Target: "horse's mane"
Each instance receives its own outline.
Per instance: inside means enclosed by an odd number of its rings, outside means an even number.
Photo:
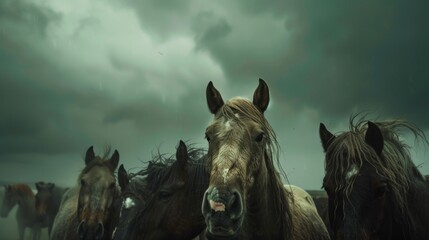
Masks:
[[[10,185],[12,192],[23,195],[34,196],[34,194],[30,187],[26,184],[23,184],[20,183],[16,184]]]
[[[407,193],[412,183],[417,180],[424,181],[423,177],[417,169],[411,159],[409,148],[400,138],[399,129],[402,128],[408,129],[414,135],[416,139],[420,139],[427,143],[428,142],[423,131],[414,125],[408,122],[400,120],[385,121],[375,122],[380,129],[384,139],[384,147],[380,157],[365,141],[365,134],[367,127],[367,121],[364,116],[355,122],[357,115],[350,117],[350,131],[341,133],[335,138],[327,149],[326,170],[326,177],[335,181],[337,188],[335,191],[344,191],[347,197],[352,190],[356,176],[345,182],[344,177],[353,165],[359,170],[365,162],[369,163],[376,169],[377,173],[389,182],[391,196],[398,205],[398,209],[404,216],[408,216],[408,207]]]
[[[138,177],[142,179],[144,178],[148,185],[148,189],[152,192],[159,188],[162,182],[164,182],[166,178],[170,176],[178,163],[175,158],[175,154],[169,155],[158,152],[156,155],[152,156],[152,160],[149,161],[145,169],[143,169],[136,173],[133,177]],[[189,187],[190,191],[194,191],[194,193],[197,188],[197,184],[203,183],[203,177],[207,175],[204,170],[205,164],[205,158],[206,150],[202,148],[196,148],[191,144],[187,144],[187,152],[188,156],[187,163],[189,175]]]
[[[286,175],[280,163],[279,156],[280,147],[275,133],[271,126],[261,111],[251,102],[245,98],[235,97],[225,102],[225,103],[216,115],[220,114],[220,115],[236,121],[240,123],[242,121],[241,117],[236,116],[237,113],[245,119],[249,119],[261,126],[266,135],[267,141],[265,156],[265,161],[267,169],[268,182],[274,188],[272,190],[275,196],[271,200],[275,202],[273,206],[278,213],[279,212],[277,221],[282,224],[282,235],[286,237],[290,236],[293,229],[289,226],[292,226],[292,218],[288,203],[288,198],[293,200],[292,195],[284,190],[284,186],[281,180],[280,172],[286,179]],[[277,166],[278,172],[276,169],[275,164]]]

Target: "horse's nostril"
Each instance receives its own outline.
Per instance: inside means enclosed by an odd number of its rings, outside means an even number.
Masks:
[[[104,233],[104,228],[103,224],[99,223],[97,226],[95,234],[96,239],[101,239],[103,237]]]
[[[232,193],[229,203],[230,209],[230,216],[232,219],[236,219],[240,217],[242,215],[243,209],[242,199],[240,194],[238,194],[240,193],[236,191]]]
[[[80,239],[84,239],[86,235],[87,229],[87,227],[85,221],[83,221],[79,224],[78,228],[78,232],[79,236]]]
[[[208,192],[207,190],[204,194],[202,204],[202,211],[203,215],[209,214],[210,212],[210,207],[208,197]]]

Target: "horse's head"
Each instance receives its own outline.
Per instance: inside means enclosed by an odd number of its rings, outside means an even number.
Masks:
[[[147,186],[146,181],[138,177],[130,179],[130,177],[126,171],[123,165],[121,164],[118,170],[118,182],[120,186],[121,192],[121,198],[117,199],[121,203],[117,203],[120,207],[120,217],[117,225],[114,231],[113,235],[113,239],[118,240],[122,239],[125,240],[136,239],[132,236],[136,236],[138,235],[137,231],[136,220],[139,213],[140,209],[144,209],[146,203],[147,197],[151,195],[147,190]]]
[[[81,239],[102,239],[105,233],[105,225],[112,216],[112,206],[117,195],[117,187],[114,172],[117,167],[119,160],[119,153],[115,150],[110,159],[107,159],[95,156],[92,145],[86,152],[85,161],[86,166],[79,176],[80,189],[78,203],[78,209],[77,213],[79,222],[78,232]]]
[[[270,145],[274,134],[263,114],[269,103],[269,88],[261,78],[253,96],[253,102],[240,98],[234,98],[224,103],[220,94],[210,81],[207,87],[206,93],[209,110],[214,114],[214,119],[206,130],[206,138],[209,145],[207,159],[210,176],[209,186],[205,194],[202,206],[203,214],[206,220],[208,235],[219,237],[230,237],[236,235],[241,227],[246,209],[246,198],[249,191],[256,182],[254,177],[261,171],[266,173],[266,166],[264,161],[271,152]]]
[[[150,162],[146,169],[129,181],[125,178],[121,181],[121,175],[126,175],[119,173],[119,182],[125,183],[130,182],[127,184],[120,184],[127,186],[125,191],[123,191],[123,202],[121,212],[120,222],[115,234],[115,239],[190,239],[198,235],[204,228],[204,220],[201,213],[200,206],[204,191],[206,189],[208,180],[205,173],[205,166],[201,158],[204,151],[197,149],[192,149],[188,150],[184,142],[180,141],[179,145],[176,152],[176,159],[169,158],[165,159],[162,155],[157,159]],[[120,224],[127,222],[128,225]],[[139,184],[134,187],[133,184]],[[123,228],[129,229],[128,231]]]
[[[324,178],[323,185],[329,197],[329,218],[332,229],[337,239],[359,240],[380,239],[391,239],[391,218],[387,216],[394,213],[389,211],[390,197],[387,196],[390,189],[389,182],[384,173],[378,171],[380,165],[384,165],[383,149],[384,145],[383,136],[378,126],[372,122],[368,122],[368,126],[364,135],[362,132],[346,132],[336,136],[329,132],[323,124],[320,125],[319,133],[326,156],[326,174]]]
[[[35,200],[36,216],[38,221],[43,222],[47,218],[48,212],[48,208],[51,203],[52,199],[52,192],[56,184],[52,183],[38,182],[35,184],[37,191],[37,192],[35,196]]]
[[[5,217],[7,217],[12,208],[16,205],[18,201],[18,197],[16,193],[14,192],[13,187],[12,185],[5,185],[5,191],[4,195],[0,212],[0,216],[4,218]]]

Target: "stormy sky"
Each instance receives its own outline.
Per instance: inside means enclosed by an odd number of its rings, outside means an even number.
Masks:
[[[84,166],[83,156],[89,146],[94,145],[96,152],[101,153],[107,144],[118,150],[126,169],[137,170],[160,148],[162,152],[173,153],[180,138],[206,147],[204,130],[212,118],[205,101],[205,88],[210,80],[226,99],[239,95],[251,98],[260,78],[265,79],[270,88],[271,102],[266,114],[276,133],[282,149],[281,161],[291,183],[310,189],[320,189],[323,173],[323,154],[318,135],[319,122],[324,122],[333,133],[346,130],[350,115],[361,111],[369,112],[380,119],[404,119],[414,122],[429,135],[429,41],[427,1],[371,0],[350,1],[280,0],[265,1],[247,0],[183,0],[179,1],[159,0],[77,0],[71,1],[1,0],[0,6],[0,181],[19,182],[52,181],[64,186],[74,184],[80,169]],[[429,154],[423,144],[411,150],[422,173],[429,174]]]

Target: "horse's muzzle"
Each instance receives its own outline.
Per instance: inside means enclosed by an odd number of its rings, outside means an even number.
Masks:
[[[223,188],[211,187],[205,192],[202,207],[202,212],[205,218],[207,226],[207,235],[214,239],[215,238],[230,238],[236,235],[241,226],[243,213],[243,201],[241,195],[238,191]]]
[[[104,234],[104,227],[102,223],[98,223],[95,227],[93,225],[92,227],[88,225],[85,221],[83,221],[79,224],[78,228],[78,232],[80,240],[100,240],[103,238]]]

